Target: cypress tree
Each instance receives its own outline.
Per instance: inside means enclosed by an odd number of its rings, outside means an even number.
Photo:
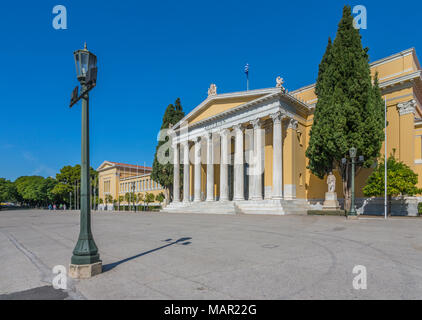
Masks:
[[[171,143],[170,138],[166,131],[173,126],[182,119],[185,115],[179,98],[177,98],[174,105],[172,104],[168,105],[164,114],[163,117],[161,128],[164,139],[159,140],[157,145],[152,168],[151,179],[157,182],[166,189],[166,199],[169,200],[172,194],[173,184],[173,166],[172,162],[167,163],[163,164],[158,161],[158,155],[159,151],[164,144],[166,144],[171,148]],[[165,156],[169,158],[170,156],[170,148],[165,151]]]
[[[316,88],[318,99],[315,111],[313,126],[311,130],[309,146],[306,153],[309,160],[308,168],[317,176],[322,179],[327,173],[338,167],[342,178],[346,209],[350,209],[351,183],[351,161],[349,155],[349,151],[351,147],[357,148],[359,156],[363,155],[366,161],[360,165],[368,167],[379,157],[381,145],[384,137],[383,130],[383,104],[378,84],[377,75],[373,86],[371,78],[368,53],[368,49],[362,47],[360,31],[353,27],[353,19],[350,6],[345,6],[343,10],[343,16],[339,24],[336,37],[332,44],[328,44],[326,52],[321,62]],[[347,159],[346,163],[342,163],[343,158]]]

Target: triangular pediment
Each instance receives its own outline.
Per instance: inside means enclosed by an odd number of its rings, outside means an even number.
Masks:
[[[248,91],[224,94],[212,95],[210,96],[195,108],[186,116],[182,120],[179,124],[183,122],[191,125],[196,123],[218,115],[240,106],[246,104],[263,97],[269,94],[273,93],[278,90],[275,88],[271,88],[267,89],[252,90]]]
[[[203,108],[188,120],[189,125],[206,119],[222,113],[226,111],[237,107],[241,105],[254,100],[263,96],[264,95],[258,95],[256,96],[245,96],[237,97],[226,99],[218,99],[210,101],[207,105],[203,106]]]
[[[108,161],[104,161],[97,169],[97,171],[102,170],[116,166],[114,164]]]

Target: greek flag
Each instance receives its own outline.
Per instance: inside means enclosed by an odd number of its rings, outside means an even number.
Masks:
[[[245,74],[247,74],[248,76],[249,70],[249,66],[248,62],[245,66],[244,70]]]

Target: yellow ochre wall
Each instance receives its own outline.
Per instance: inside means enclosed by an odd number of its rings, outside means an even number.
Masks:
[[[391,154],[395,149],[395,154],[398,159],[403,161],[419,174],[422,175],[422,164],[414,161],[422,159],[422,123],[415,128],[415,118],[422,118],[421,109],[417,108],[415,116],[413,113],[400,116],[398,109],[398,103],[406,102],[413,99],[422,101],[422,92],[421,88],[404,81],[391,87],[384,88],[385,84],[400,77],[419,71],[420,66],[416,56],[414,50],[407,50],[400,53],[375,62],[371,64],[371,73],[374,77],[377,73],[388,107],[387,115],[388,125],[387,131],[388,143],[387,153]],[[283,121],[282,131],[283,145],[283,181],[285,186],[294,185],[296,189],[296,198],[307,199],[323,199],[327,190],[326,179],[320,179],[313,175],[307,168],[308,162],[305,153],[309,143],[309,138],[313,120],[313,113],[307,115],[297,112],[295,118],[299,123],[296,131],[288,127],[288,121]],[[225,97],[225,96],[207,100],[202,110],[195,113],[188,119],[190,125],[224,112],[258,98],[263,95],[258,94],[251,96]],[[272,185],[273,149],[272,145],[273,135],[271,125],[266,131],[264,148],[265,158],[264,185],[268,191]],[[313,85],[311,85],[289,93],[310,105],[315,105],[317,101]],[[362,190],[372,169],[362,169],[357,172],[356,183],[356,197],[363,197]],[[220,169],[218,163],[214,167],[214,185],[215,195],[219,194]],[[206,165],[203,165],[201,171],[202,180],[201,187],[202,192],[206,195]],[[336,188],[339,198],[343,197],[341,178],[335,169],[334,173],[338,179]],[[190,165],[190,195],[193,196],[194,190],[194,167]],[[248,142],[245,136],[244,151],[249,149]],[[234,144],[232,144],[230,152],[234,153]],[[384,155],[384,144],[381,150],[381,155]],[[418,186],[422,187],[421,178]],[[203,163],[207,163],[203,157]]]
[[[421,138],[422,132],[422,124],[418,132],[415,129],[415,115],[411,113],[409,114],[400,116],[397,106],[400,102],[407,102],[422,94],[419,92],[415,92],[414,88],[399,88],[386,91],[383,97],[387,99],[387,118],[388,122],[387,133],[387,153],[390,154],[395,150],[395,156],[408,165],[417,173],[422,177],[422,164],[415,164],[415,160],[422,159],[422,154]],[[397,57],[391,61],[382,61],[378,63],[373,63],[371,67],[371,72],[373,77],[377,71],[380,84],[411,73],[417,71],[419,67],[416,56],[413,53]],[[327,189],[326,179],[322,180],[312,174],[306,168],[306,199],[322,199]],[[318,101],[312,85],[293,92],[296,97],[310,104],[314,104]],[[358,172],[356,179],[356,197],[363,197],[362,189],[373,169],[363,169]],[[310,130],[312,125],[313,115],[309,115],[305,130],[306,135],[304,152],[308,146]],[[343,197],[341,178],[336,170],[335,173],[337,180],[336,190],[340,198]],[[417,107],[416,113],[416,117],[421,117],[420,111]],[[384,142],[381,151],[381,156],[384,156]],[[422,178],[419,178],[419,187],[422,187]],[[300,153],[296,154],[302,159],[301,154],[302,150],[296,150]],[[309,161],[305,159],[305,167]],[[298,191],[297,197],[301,198]]]
[[[99,170],[99,196],[105,204],[105,195],[110,194],[113,198],[113,200],[118,200],[119,196],[123,196],[124,198],[125,192],[120,190],[120,183],[131,183],[135,181],[151,180],[150,174],[139,175],[139,171],[132,169],[127,169],[125,170],[114,167],[106,168],[110,167],[107,165]],[[161,187],[159,185],[157,189],[153,189],[142,191],[135,191],[136,194],[141,194],[145,196],[146,192],[154,194],[156,196],[161,193],[163,193],[166,191]],[[105,194],[104,185],[104,181],[110,181],[110,192]],[[125,200],[119,203],[124,205],[127,204]],[[155,203],[159,203],[156,200]]]

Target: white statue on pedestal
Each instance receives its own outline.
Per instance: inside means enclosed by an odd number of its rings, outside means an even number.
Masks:
[[[211,84],[209,89],[208,90],[208,96],[218,95],[217,94],[217,86],[215,84]]]
[[[328,191],[325,195],[325,200],[323,206],[323,210],[339,210],[340,208],[339,204],[337,200],[337,195],[335,191],[336,187],[336,178],[332,172],[330,172],[327,178]]]
[[[335,192],[336,183],[336,179],[334,175],[330,172],[327,179],[328,188],[328,192]]]

